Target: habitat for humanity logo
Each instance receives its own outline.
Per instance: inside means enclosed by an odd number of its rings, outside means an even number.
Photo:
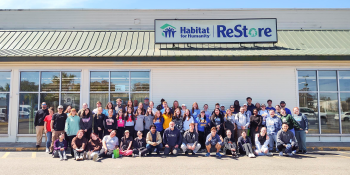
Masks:
[[[175,30],[176,28],[175,27],[171,25],[166,23],[167,24],[165,24],[159,28],[163,29],[162,36],[167,38],[168,36],[169,38],[172,37],[174,38],[174,35],[176,31]]]

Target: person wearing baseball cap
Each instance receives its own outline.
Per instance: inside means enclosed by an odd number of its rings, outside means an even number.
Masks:
[[[143,108],[146,110],[148,109],[149,105],[149,98],[147,97],[144,98]]]
[[[286,109],[286,105],[285,101],[281,101],[280,104],[281,108],[284,109],[285,109],[287,116],[288,114],[292,115],[291,110],[287,108]]]
[[[58,139],[60,134],[63,133],[65,133],[65,125],[67,117],[67,114],[63,112],[63,107],[64,106],[60,105],[58,107],[58,112],[52,116],[51,125],[52,136],[52,140],[56,140]],[[50,150],[50,152],[54,152],[53,151],[54,142],[52,142]]]

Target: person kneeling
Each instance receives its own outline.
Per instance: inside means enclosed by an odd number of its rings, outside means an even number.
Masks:
[[[216,152],[216,156],[219,157],[223,156],[219,153],[219,152],[223,144],[223,140],[221,136],[219,138],[219,135],[217,133],[216,127],[212,127],[211,129],[211,133],[207,136],[205,144],[206,144],[206,148],[208,152],[207,153],[205,156],[209,157],[210,156],[210,152]]]
[[[67,142],[65,139],[64,141],[65,135],[66,134],[62,133],[59,135],[59,139],[57,139],[54,143],[54,151],[52,155],[54,156],[52,157],[59,157],[61,161],[64,160],[68,161],[67,160],[66,154],[67,146]]]
[[[195,124],[194,123],[190,123],[189,126],[189,130],[187,130],[184,134],[183,138],[183,142],[181,146],[181,148],[186,155],[188,154],[188,151],[191,151],[194,156],[197,152],[201,147],[201,146],[198,142],[198,133],[194,131]]]
[[[164,132],[163,138],[165,146],[164,153],[164,155],[169,155],[170,152],[175,155],[179,154],[178,153],[178,150],[179,146],[181,143],[181,135],[180,131],[176,128],[175,129],[175,124],[172,120],[169,124],[169,128],[167,128]]]
[[[146,156],[148,151],[148,149],[146,147],[146,142],[145,138],[142,137],[142,135],[143,135],[141,131],[138,131],[137,134],[138,137],[134,139],[134,144],[133,142],[134,147],[133,152],[134,156],[140,156],[138,157]]]
[[[91,133],[91,138],[87,145],[87,155],[86,159],[90,160],[93,159],[95,161],[97,161],[98,156],[100,149],[101,151],[102,146],[102,142],[101,140],[96,133]]]
[[[288,125],[287,123],[283,123],[282,125],[282,129],[277,133],[277,147],[279,151],[280,151],[279,156],[283,156],[283,151],[284,149],[284,153],[288,154],[289,156],[293,156],[292,152],[298,149],[298,147],[295,141],[295,137],[292,131],[288,130]]]
[[[87,141],[85,137],[82,136],[84,136],[84,132],[83,130],[79,130],[76,137],[73,138],[72,143],[72,147],[74,152],[74,156],[77,161],[79,160],[83,160],[85,156],[84,157],[85,152],[85,148],[86,148]]]
[[[269,141],[269,135],[268,137],[266,127],[263,127],[259,133],[255,135],[255,145],[256,147],[255,154],[259,156],[263,156],[265,155],[272,156],[271,152],[270,154],[269,151],[268,147]]]
[[[251,158],[255,158],[251,144],[251,141],[249,137],[247,137],[246,131],[242,131],[241,135],[238,139],[238,145],[240,154],[242,155],[246,154],[247,156]]]
[[[121,156],[131,156],[133,151],[132,151],[131,147],[132,145],[133,139],[130,135],[129,130],[125,130],[124,135],[124,137],[122,137],[120,145],[119,154]]]
[[[162,144],[162,138],[160,132],[156,131],[156,125],[152,124],[150,127],[150,131],[147,134],[146,139],[146,143],[147,143],[146,147],[150,155],[152,153],[155,148],[156,150],[157,155],[161,154],[160,153],[160,151],[163,145]]]
[[[226,132],[227,138],[226,136],[224,140],[224,144],[223,153],[226,154],[232,154],[232,158],[233,157],[237,158],[238,157],[236,153],[236,146],[234,137],[232,135],[231,130],[227,129],[229,130],[226,130]]]
[[[105,157],[114,158],[114,153],[113,153],[116,148],[118,148],[119,143],[118,141],[118,137],[116,137],[116,130],[112,130],[109,135],[104,136],[103,140],[102,141],[102,149],[101,149],[98,157],[100,158]]]

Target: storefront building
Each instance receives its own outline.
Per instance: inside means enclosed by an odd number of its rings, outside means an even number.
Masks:
[[[0,142],[35,142],[34,116],[42,101],[57,109],[57,105],[72,106],[78,109],[86,102],[92,110],[98,100],[102,102],[104,107],[110,100],[114,105],[116,99],[121,98],[125,104],[129,99],[141,102],[148,96],[157,106],[163,97],[171,107],[174,99],[190,108],[195,101],[202,108],[207,103],[211,112],[215,103],[219,103],[227,108],[237,100],[243,105],[247,96],[252,97],[254,103],[265,103],[270,98],[273,102],[273,106],[284,100],[290,110],[298,106],[309,118],[309,131],[307,142],[350,142],[350,9],[226,9],[222,10],[6,10],[0,11]],[[240,19],[243,18],[277,18],[278,43],[247,43],[155,44],[154,19]]]

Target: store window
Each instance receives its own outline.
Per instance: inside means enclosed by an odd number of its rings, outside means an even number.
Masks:
[[[95,108],[96,102],[101,101],[104,108],[106,104],[110,101],[115,105],[118,98],[122,99],[122,104],[126,105],[128,100],[136,101],[139,102],[143,102],[144,98],[149,97],[150,83],[150,75],[149,71],[90,71],[90,104],[91,108]]]
[[[8,130],[9,112],[9,104],[10,86],[11,76],[11,72],[0,72],[0,134],[8,134]]]
[[[68,105],[79,110],[80,104],[80,89],[81,73],[72,71],[53,71],[55,72],[47,71],[21,71],[20,74],[20,82],[19,105],[18,132],[18,134],[35,134],[34,120],[36,112],[41,108],[40,104],[43,102],[46,102],[48,107],[53,107],[56,113],[58,105],[63,105],[65,111]]]
[[[299,104],[301,112],[307,115],[309,122],[310,129],[309,134],[349,134],[350,132],[350,83],[350,71],[334,70],[298,70]]]

